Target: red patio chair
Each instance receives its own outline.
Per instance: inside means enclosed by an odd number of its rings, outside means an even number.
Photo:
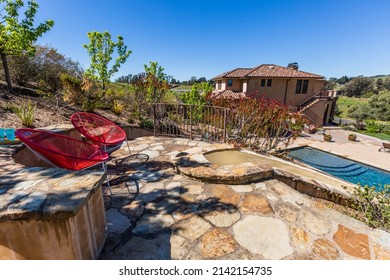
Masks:
[[[70,170],[78,170],[85,169],[103,162],[108,159],[108,154],[100,149],[96,146],[89,143],[62,135],[40,130],[32,129],[17,129],[14,134],[35,153],[40,153],[38,154],[51,164],[58,167]]]
[[[89,143],[62,135],[40,130],[32,129],[17,129],[14,134],[35,154],[55,167],[71,170],[82,170],[102,163],[103,169],[106,173],[107,169],[105,163],[108,158],[108,154],[97,146]]]
[[[126,134],[123,129],[111,121],[96,114],[84,112],[75,112],[70,118],[73,125],[79,132],[89,140],[97,145],[102,146],[105,151],[111,152],[119,148],[125,140],[128,147],[129,153],[131,153],[129,146],[126,140]]]

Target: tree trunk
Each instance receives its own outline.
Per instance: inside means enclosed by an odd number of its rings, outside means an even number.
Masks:
[[[7,83],[7,87],[8,93],[12,93],[13,91],[12,84],[9,71],[6,55],[1,51],[0,50],[0,54],[4,70],[5,78]]]

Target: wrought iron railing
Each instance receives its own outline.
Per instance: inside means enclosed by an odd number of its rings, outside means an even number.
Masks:
[[[154,133],[155,136],[178,137],[218,142],[225,142],[227,137],[226,132],[226,123],[229,110],[225,108],[213,106],[197,105],[172,104],[162,103],[158,103],[153,105]]]

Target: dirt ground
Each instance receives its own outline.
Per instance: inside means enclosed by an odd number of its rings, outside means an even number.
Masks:
[[[13,106],[19,106],[22,104],[26,104],[29,100],[36,105],[35,118],[33,125],[36,128],[57,124],[69,123],[70,116],[75,112],[82,111],[82,108],[78,106],[68,104],[59,97],[54,96],[50,97],[41,95],[37,93],[33,90],[28,88],[18,87],[15,86],[13,94],[6,94],[5,84],[0,81],[0,127],[7,128],[15,128],[15,129],[24,127],[21,120],[10,108]],[[126,111],[120,116],[119,116],[107,110],[102,110],[98,109],[94,112],[103,116],[118,124],[128,124]]]

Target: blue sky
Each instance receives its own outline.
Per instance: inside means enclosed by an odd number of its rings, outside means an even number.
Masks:
[[[38,0],[40,7],[37,14],[37,23],[50,18],[55,21],[55,26],[38,40],[38,44],[48,44],[67,56],[78,61],[86,69],[89,65],[89,58],[83,44],[88,43],[87,31],[109,31],[113,37],[120,35],[124,37],[125,43],[133,53],[115,76],[138,73],[143,71],[143,65],[155,60],[164,68],[166,73],[180,80],[188,80],[191,76],[211,78],[223,72],[240,67],[252,67],[265,63],[270,63],[285,66],[290,62],[298,62],[301,70],[323,75],[327,78],[332,77],[365,75],[390,74],[390,0],[289,0],[250,0],[244,1],[216,0],[51,0]]]

